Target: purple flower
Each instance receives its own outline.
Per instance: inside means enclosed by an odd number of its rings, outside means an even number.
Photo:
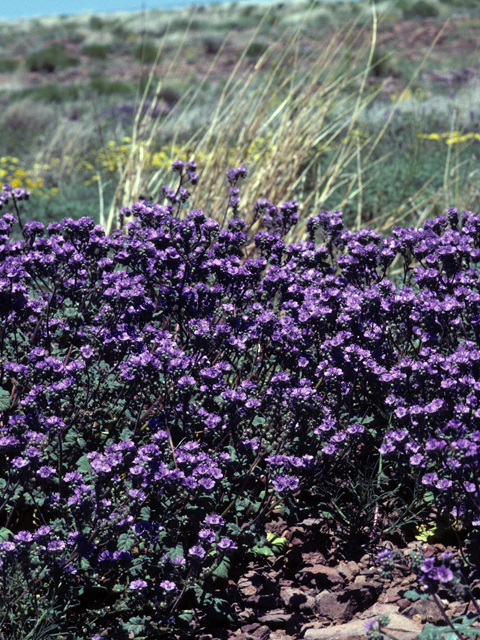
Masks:
[[[33,535],[28,531],[25,530],[18,532],[14,537],[15,542],[19,543],[28,544],[32,542],[33,540]]]
[[[132,581],[129,585],[129,589],[133,591],[142,591],[148,587],[147,582],[143,580],[139,579]]]
[[[437,576],[440,581],[445,584],[452,582],[456,579],[455,578],[454,574],[451,569],[446,566],[442,564],[437,570]]]
[[[323,447],[322,452],[328,455],[333,455],[338,449],[338,447],[334,444],[329,443]]]
[[[366,621],[363,628],[364,633],[368,634],[369,632],[373,631],[376,626],[377,626],[377,622],[378,618],[377,619],[376,617]]]
[[[14,543],[9,541],[3,541],[5,542],[0,542],[0,553],[11,554],[12,554],[16,553],[16,547]]]
[[[21,457],[17,457],[12,460],[11,463],[16,469],[22,469],[26,467],[30,464],[29,460],[26,459]]]
[[[172,561],[173,565],[177,567],[182,568],[186,565],[186,561],[184,557],[180,556],[175,556]]]
[[[236,546],[234,542],[231,539],[227,538],[222,538],[217,544],[217,545],[220,549],[225,550],[234,549]]]
[[[49,477],[56,472],[56,469],[53,467],[47,465],[45,466],[40,467],[36,473],[36,475],[44,479]]]
[[[211,514],[204,519],[204,523],[209,526],[216,527],[220,527],[224,525],[225,523],[224,519],[219,515],[215,514]]]
[[[51,528],[47,525],[42,525],[44,526],[40,526],[34,535],[34,539],[38,542],[42,542],[46,540],[50,536],[51,532]]]
[[[49,542],[47,546],[47,550],[50,552],[55,553],[62,551],[65,547],[65,542],[64,542],[60,540],[55,540],[50,542]]]
[[[201,540],[206,542],[211,543],[215,542],[216,536],[215,538],[215,534],[212,530],[208,529],[203,529],[199,531],[198,535]]]
[[[205,557],[206,553],[205,549],[199,545],[190,548],[188,552],[189,556],[195,559],[202,559]]]
[[[445,479],[438,480],[435,485],[437,489],[441,490],[439,491],[444,491],[452,487],[453,483],[451,480],[444,478]]]
[[[167,580],[164,581],[160,583],[160,585],[165,591],[169,593],[173,592],[177,590],[177,586],[174,582]]]
[[[425,459],[423,455],[421,454],[416,454],[410,457],[410,464],[413,466],[420,466],[424,467],[425,465]]]

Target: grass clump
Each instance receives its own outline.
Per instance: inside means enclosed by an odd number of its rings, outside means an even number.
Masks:
[[[30,54],[27,58],[25,64],[28,71],[33,72],[39,72],[52,73],[55,71],[78,65],[80,61],[69,54],[62,45],[58,43],[42,49]]]

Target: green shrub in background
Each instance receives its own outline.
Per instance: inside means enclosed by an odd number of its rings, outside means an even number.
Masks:
[[[142,63],[151,64],[155,62],[157,55],[158,51],[158,47],[154,43],[150,41],[146,41],[141,44],[135,49],[134,54],[135,59]]]
[[[91,75],[90,82],[91,88],[100,95],[128,95],[135,92],[135,88],[131,85],[122,81],[109,81],[100,74],[95,73]]]
[[[91,15],[89,22],[89,26],[92,30],[96,31],[100,31],[104,29],[105,25],[105,22],[98,16],[93,15],[92,17]]]
[[[255,41],[247,46],[246,54],[248,58],[258,59],[267,51],[268,47],[268,43],[257,41]]]
[[[31,72],[44,72],[51,73],[79,64],[79,60],[68,53],[63,46],[57,43],[33,53],[28,56],[26,60],[26,68]]]
[[[402,10],[403,17],[407,19],[436,17],[440,15],[439,7],[434,3],[428,0],[418,0],[412,4],[405,2],[399,2],[397,6]]]
[[[10,73],[14,71],[18,68],[19,64],[19,60],[12,58],[2,58],[4,59],[0,59],[0,73]]]
[[[91,58],[103,60],[106,59],[111,50],[110,46],[105,44],[97,43],[93,43],[83,47],[83,53]]]
[[[10,94],[10,99],[13,101],[20,100],[26,98],[30,98],[47,103],[53,103],[60,104],[70,100],[79,100],[82,94],[82,88],[76,85],[72,85],[62,86],[57,83],[53,82],[35,87],[29,87]]]

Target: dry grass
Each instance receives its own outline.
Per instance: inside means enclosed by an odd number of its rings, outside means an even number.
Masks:
[[[357,19],[348,27],[333,34],[327,46],[319,43],[306,55],[300,50],[299,41],[302,25],[270,45],[253,66],[245,67],[248,51],[262,27],[262,21],[251,37],[226,83],[209,120],[188,140],[182,142],[180,109],[188,112],[195,103],[202,86],[213,71],[220,51],[203,81],[190,96],[185,95],[182,102],[170,116],[177,121],[172,140],[172,148],[179,146],[181,159],[197,160],[201,171],[199,188],[189,203],[189,207],[204,208],[212,217],[221,218],[226,199],[225,169],[243,164],[248,166],[250,177],[242,189],[242,210],[251,211],[255,200],[265,197],[276,203],[292,199],[299,200],[305,210],[317,208],[335,192],[340,202],[358,189],[358,156],[369,142],[356,135],[355,124],[361,111],[373,100],[374,94],[365,92],[365,83],[375,46],[376,18],[373,14],[372,40],[368,45]],[[132,202],[139,193],[147,193],[154,199],[160,197],[162,185],[169,179],[165,169],[151,173],[149,166],[150,153],[168,122],[153,119],[147,114],[137,117],[133,131],[130,157],[120,169],[118,187],[106,223],[108,231],[114,225],[118,209]],[[179,46],[177,58],[172,61],[171,73],[175,73],[175,65],[181,51]],[[328,162],[324,162],[326,151],[333,151]],[[165,81],[163,77],[156,89],[157,94]],[[154,72],[153,68],[149,78],[153,82]]]

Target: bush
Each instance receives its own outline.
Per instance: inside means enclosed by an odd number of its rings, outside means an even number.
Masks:
[[[143,64],[152,64],[155,62],[158,52],[158,47],[153,42],[147,41],[138,46],[134,52],[134,58]]]
[[[92,30],[96,31],[100,31],[104,29],[105,25],[105,22],[98,16],[94,15],[90,17],[89,22],[89,26]]]
[[[248,58],[252,58],[257,59],[261,57],[268,49],[268,44],[262,42],[256,41],[249,44],[246,50],[246,54]]]
[[[433,510],[468,527],[478,522],[477,481],[480,463],[480,332],[479,311],[480,216],[451,209],[418,229],[397,228],[386,238],[368,228],[352,232],[344,229],[341,212],[321,212],[306,223],[308,240],[287,245],[283,239],[298,219],[298,203],[290,201],[277,206],[264,199],[255,202],[255,215],[264,228],[252,237],[240,213],[239,185],[246,175],[244,166],[227,171],[229,193],[222,226],[197,209],[179,217],[189,198],[188,186],[197,184],[196,163],[173,163],[179,178],[175,188],[164,187],[164,204],[141,201],[119,212],[120,229],[109,236],[90,217],[49,224],[21,220],[17,206],[29,193],[5,186],[1,203],[12,201],[24,240],[11,239],[16,217],[8,212],[1,220],[0,304],[3,331],[0,337],[0,461],[3,628],[12,640],[27,636],[43,616],[58,635],[75,628],[82,639],[107,630],[112,637],[173,635],[190,624],[196,609],[228,626],[236,615],[224,593],[232,564],[265,546],[265,520],[275,509],[294,522],[300,509],[308,508],[357,546],[375,542],[408,519],[420,525]],[[388,277],[393,262],[401,277]]]
[[[14,92],[10,96],[12,101],[27,98],[38,100],[48,103],[61,103],[80,99],[83,93],[82,88],[76,85],[63,85],[53,82],[34,87],[30,87]]]
[[[12,58],[2,58],[4,59],[0,59],[0,73],[10,73],[14,71],[18,68],[19,64],[19,60]]]
[[[102,60],[106,59],[111,50],[111,46],[98,43],[91,43],[93,44],[86,45],[83,49],[83,53],[92,58]]]
[[[403,16],[408,19],[420,17],[421,18],[437,17],[440,13],[438,6],[428,0],[416,0],[413,4],[403,3],[398,5],[402,10]]]
[[[59,44],[56,44],[38,51],[29,55],[26,60],[26,68],[31,72],[44,72],[49,73],[79,64],[79,60],[69,55],[66,51],[63,46]]]
[[[135,92],[135,88],[133,86],[121,81],[109,81],[100,74],[92,74],[90,81],[91,88],[99,94],[102,95],[129,95]]]

